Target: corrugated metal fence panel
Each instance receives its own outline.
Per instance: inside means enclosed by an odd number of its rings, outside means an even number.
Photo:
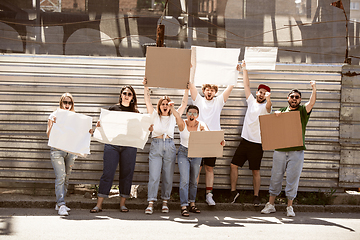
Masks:
[[[142,79],[144,75],[145,58],[78,57],[72,56],[54,56],[5,54],[0,56],[0,159],[0,182],[32,182],[53,183],[54,175],[50,161],[45,131],[47,118],[57,107],[60,96],[66,91],[74,95],[76,111],[93,117],[95,125],[101,109],[110,106],[118,101],[120,87],[127,84],[133,85],[137,93],[140,111],[146,113],[143,97]],[[258,84],[264,82],[271,86],[273,110],[287,105],[286,96],[291,88],[299,88],[303,93],[303,100],[307,101],[311,93],[310,80],[317,80],[318,98],[309,122],[306,135],[306,144],[308,149],[305,153],[305,162],[299,190],[314,190],[333,187],[338,188],[340,154],[339,135],[339,128],[341,65],[277,64],[275,71],[252,72],[249,74],[251,87],[254,94]],[[232,156],[239,143],[243,119],[247,109],[241,76],[239,74],[239,80],[222,112],[221,123],[228,143],[224,150],[224,157],[217,159],[214,188],[229,188],[229,167]],[[102,158],[103,144],[93,141],[91,145],[91,155],[86,158],[78,158],[71,176],[71,183],[87,183],[98,184],[102,171]],[[148,161],[149,141],[145,148],[138,151],[134,180],[134,184],[146,184],[148,180]],[[268,189],[272,160],[272,151],[267,151],[264,155],[261,172],[262,178],[262,189]],[[152,103],[156,104],[159,97],[166,94],[172,97],[178,106],[181,101],[183,90],[165,89],[152,89]],[[252,176],[247,163],[239,172],[239,189],[252,189]],[[178,186],[179,176],[177,167],[173,185]],[[200,179],[200,187],[204,187],[204,172]],[[179,145],[179,133],[175,134],[175,141]],[[224,86],[218,90],[223,92]]]

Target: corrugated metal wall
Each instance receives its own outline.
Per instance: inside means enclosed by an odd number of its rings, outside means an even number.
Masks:
[[[4,54],[0,58],[0,186],[18,183],[53,183],[54,175],[49,156],[49,149],[45,132],[48,115],[57,108],[60,96],[65,92],[71,92],[74,97],[76,111],[93,117],[95,125],[101,108],[107,108],[118,101],[120,87],[126,84],[133,85],[138,95],[140,111],[146,113],[143,97],[142,79],[144,75],[145,58],[117,58]],[[249,74],[251,87],[254,94],[258,84],[265,83],[271,86],[273,107],[274,110],[287,105],[287,93],[294,87],[302,91],[304,102],[308,100],[311,93],[310,80],[316,80],[318,89],[317,100],[307,128],[305,162],[300,184],[301,191],[335,188],[339,187],[339,169],[340,155],[339,132],[341,73],[342,65],[277,64],[275,71],[261,72],[253,72]],[[230,188],[229,177],[229,165],[233,154],[239,143],[243,119],[247,108],[241,76],[239,74],[239,80],[222,112],[221,123],[227,142],[223,158],[218,159],[215,169],[215,188]],[[88,183],[97,184],[102,173],[102,158],[103,144],[93,141],[91,145],[91,155],[86,158],[78,158],[70,179],[72,183]],[[149,141],[144,150],[138,150],[134,179],[134,184],[146,184],[148,179],[148,161]],[[261,172],[262,178],[261,190],[268,190],[272,161],[272,150],[264,153]],[[170,95],[179,106],[184,90],[162,89],[152,89],[152,101],[155,105],[160,95]],[[239,189],[252,189],[252,176],[247,164],[239,172]],[[177,167],[174,182],[177,187],[179,179]],[[200,179],[200,187],[204,187],[204,171]],[[179,145],[179,134],[174,135]],[[222,92],[225,87],[219,87]]]

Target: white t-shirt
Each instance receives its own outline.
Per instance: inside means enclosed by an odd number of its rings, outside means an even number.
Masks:
[[[154,123],[152,135],[152,138],[154,138],[162,135],[165,134],[171,138],[174,138],[174,129],[176,124],[176,120],[174,115],[172,114],[169,116],[159,116],[158,112],[155,109],[152,114],[153,120],[154,118]]]
[[[194,102],[194,103],[199,109],[199,115],[198,120],[206,123],[211,132],[212,131],[219,131],[221,130],[220,121],[220,116],[222,109],[225,104],[224,98],[222,92],[219,96],[215,97],[211,100],[207,100],[198,93],[197,92],[197,96]]]
[[[183,120],[185,121],[185,127],[182,132],[181,130],[180,133],[180,144],[185,147],[188,148],[188,144],[190,133],[187,129],[187,123],[186,125],[187,120]],[[204,122],[200,121],[199,122],[198,126],[197,131],[200,131],[200,126],[204,126],[205,130],[205,131],[209,131],[209,130]]]
[[[259,120],[259,116],[262,115],[269,114],[266,109],[266,101],[262,103],[258,103],[257,101],[251,93],[250,95],[246,101],[247,101],[248,106],[245,117],[243,125],[241,137],[251,142],[258,143],[262,144],[261,143],[260,125]]]

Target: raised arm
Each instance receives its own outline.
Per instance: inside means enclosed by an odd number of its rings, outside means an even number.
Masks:
[[[174,102],[170,102],[168,103],[171,109],[171,111],[175,117],[176,118],[177,126],[178,124],[179,131],[183,131],[185,127],[185,123],[183,119],[182,119],[180,114],[178,113],[174,107]]]
[[[270,113],[272,108],[272,103],[270,98],[271,94],[270,92],[266,92],[265,96],[266,100],[266,109],[268,113]]]
[[[316,101],[316,83],[315,81],[311,81],[310,83],[312,88],[312,93],[308,102],[305,104],[307,112],[308,114],[311,111]]]
[[[194,102],[196,98],[198,93],[196,88],[195,84],[190,82],[189,85],[191,97]]]
[[[147,110],[148,113],[151,114],[153,113],[154,109],[151,103],[150,96],[149,88],[147,86],[147,80],[145,76],[143,81],[144,89],[144,99],[146,104]]]
[[[186,108],[186,107],[188,103],[188,97],[189,89],[187,89],[189,88],[185,89],[182,101],[180,106],[177,110],[177,111],[180,115],[181,116]]]
[[[243,72],[243,82],[245,93],[246,99],[248,99],[248,97],[249,97],[251,93],[249,80],[248,75],[248,71],[246,69],[246,64],[244,60],[243,60],[241,65]]]

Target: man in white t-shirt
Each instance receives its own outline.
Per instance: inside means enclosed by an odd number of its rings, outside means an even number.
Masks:
[[[242,64],[243,68],[243,81],[246,99],[248,107],[246,112],[241,135],[242,139],[233,157],[230,167],[231,198],[231,203],[235,202],[239,194],[236,188],[238,177],[238,167],[242,167],[247,160],[249,163],[249,169],[252,170],[253,180],[254,196],[253,201],[255,207],[260,205],[259,193],[260,187],[260,170],[261,160],[263,156],[263,153],[261,141],[259,117],[261,115],[269,114],[272,109],[272,104],[270,98],[270,87],[264,84],[260,84],[256,93],[256,100],[252,94],[251,94],[248,75],[246,67],[244,60]]]
[[[234,86],[230,85],[225,89],[223,93],[215,97],[215,96],[218,91],[218,86],[211,84],[204,84],[202,87],[202,91],[205,97],[201,97],[193,83],[189,84],[190,89],[191,97],[194,103],[199,109],[200,114],[198,119],[206,123],[210,131],[221,131],[220,120],[220,116],[222,109],[230,95],[231,92]],[[213,198],[213,193],[212,193],[214,178],[214,174],[213,169],[215,165],[216,157],[211,158],[202,158],[201,166],[205,165],[206,191],[206,201],[208,205],[213,206],[216,204]],[[240,65],[237,65],[237,70],[240,71]]]

